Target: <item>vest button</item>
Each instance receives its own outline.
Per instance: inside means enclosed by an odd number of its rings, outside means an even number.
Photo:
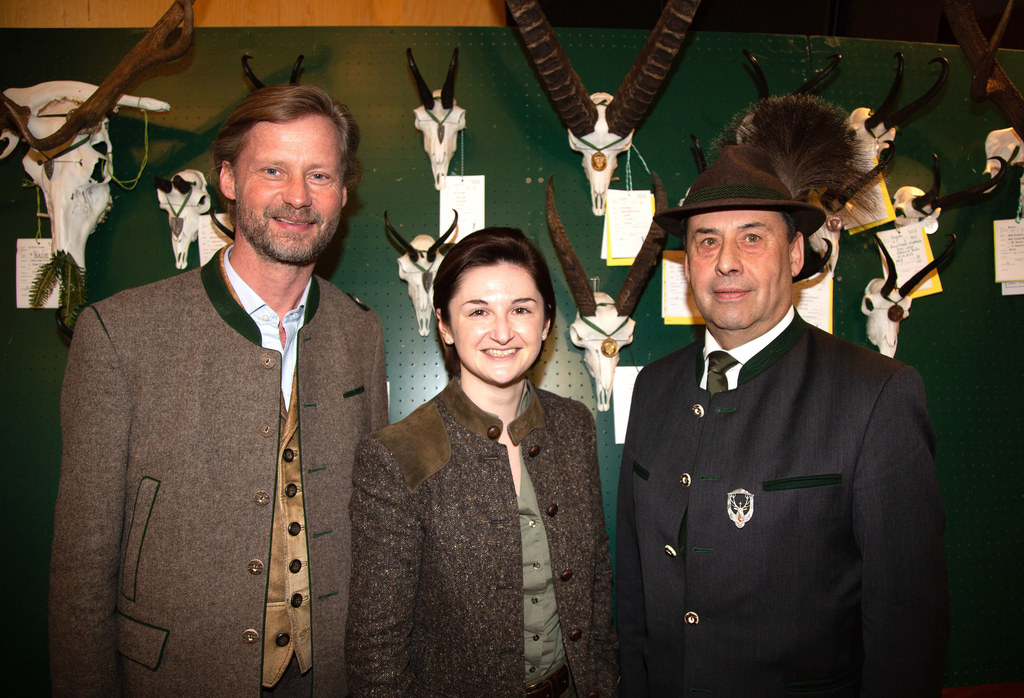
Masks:
[[[279,633],[275,638],[275,644],[279,647],[284,647],[288,645],[290,641],[290,636],[286,633]]]
[[[282,456],[284,460],[289,463],[293,461],[295,456],[293,449],[287,447],[283,452]]]
[[[297,522],[291,522],[288,527],[288,533],[293,536],[297,536],[301,531],[301,525]]]
[[[547,509],[547,514],[550,516],[556,516],[558,509],[557,503],[551,503]]]
[[[582,636],[582,631],[578,628],[572,630],[569,634],[569,639],[574,642],[579,640]]]
[[[540,445],[534,444],[529,450],[529,455],[531,458],[536,457],[540,453],[541,449]]]
[[[301,561],[297,559],[293,559],[289,564],[289,571],[292,573],[297,573],[301,570],[302,566]]]
[[[289,483],[285,488],[285,492],[286,496],[290,498],[294,497],[297,493],[297,486],[293,483]]]
[[[501,435],[501,431],[500,427],[496,426],[492,426],[487,429],[487,437],[493,440],[497,440]]]
[[[254,559],[249,561],[247,565],[247,570],[253,575],[257,575],[261,574],[264,568],[264,563],[258,559]]]
[[[258,641],[259,637],[259,633],[254,629],[246,629],[242,635],[242,640],[244,644],[254,644]]]
[[[266,491],[260,490],[255,493],[253,498],[255,503],[259,506],[263,506],[267,505],[270,501],[270,496]]]
[[[566,569],[560,576],[563,581],[568,581],[573,575],[573,571],[570,569]]]
[[[303,599],[302,595],[298,593],[294,593],[290,600],[291,605],[296,608],[300,607],[302,605]]]

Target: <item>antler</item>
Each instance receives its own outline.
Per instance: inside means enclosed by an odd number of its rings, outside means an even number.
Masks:
[[[628,317],[633,313],[645,284],[657,263],[666,242],[666,232],[652,220],[648,233],[631,267],[615,301],[616,310],[621,317]],[[665,190],[659,177],[656,172],[652,172],[656,211],[661,211],[668,208]]]
[[[939,196],[941,181],[939,164],[937,155],[933,153],[933,184],[929,191],[922,195],[913,199],[912,203],[914,208],[922,214],[929,215],[937,208],[941,208],[974,196],[989,192],[1000,182],[1007,168],[1005,160],[997,155],[991,158],[1000,162],[1001,167],[997,174],[985,181],[960,191]]]
[[[606,116],[609,132],[621,136],[629,135],[644,117],[661,85],[669,71],[700,4],[700,0],[670,0],[666,5],[659,20],[629,72],[616,92],[615,97],[607,107]]]
[[[583,84],[557,39],[551,26],[536,0],[507,0],[507,5],[519,28],[527,49],[538,71],[544,85],[566,127],[578,138],[584,137],[593,132],[597,119],[597,110]]]
[[[897,110],[895,108],[897,98],[902,82],[904,67],[904,59],[901,51],[893,55],[897,62],[896,75],[892,85],[884,100],[864,123],[864,127],[870,134],[875,134],[877,126],[882,125],[881,133],[891,128],[901,125],[907,118],[934,98],[942,88],[948,76],[949,70],[949,64],[947,59],[943,57],[934,58],[929,63],[938,63],[940,67],[940,74],[930,89],[920,97],[909,104]]]
[[[453,221],[447,231],[442,235],[430,246],[426,252],[426,258],[428,262],[432,263],[436,257],[437,252],[456,228],[458,223],[458,211],[452,208],[454,217]]]
[[[942,0],[947,19],[960,46],[972,69],[973,75],[971,90],[972,99],[979,102],[988,99],[994,103],[1020,137],[1024,132],[1024,98],[995,58],[995,54],[1012,10],[1013,1],[1009,0],[991,42],[986,41],[978,25],[977,20],[969,0]]]
[[[549,175],[548,183],[546,191],[546,200],[547,222],[553,245],[562,265],[570,291],[572,294],[581,317],[590,317],[596,315],[597,307],[595,297],[583,268],[566,234],[557,212],[554,200],[553,187],[553,175]]]
[[[47,151],[62,145],[78,133],[100,123],[121,96],[138,76],[150,67],[177,59],[186,53],[191,45],[193,32],[193,0],[175,0],[169,9],[118,64],[102,83],[82,105],[70,112],[63,126],[50,136],[38,139],[33,136],[27,126],[28,110],[0,93],[1,98],[6,114],[0,114],[0,127],[16,130],[31,147],[40,151]],[[172,33],[181,25],[180,37],[168,46]]]
[[[842,54],[836,53],[829,57],[829,63],[818,71],[790,94],[795,95],[808,93],[819,84],[835,70],[842,58]],[[764,100],[771,96],[766,76],[757,59],[751,52],[745,49],[741,49],[742,54],[746,57],[752,68],[760,100]]]
[[[390,222],[388,212],[385,211],[384,216],[386,228],[386,231],[390,232],[406,251],[413,260],[418,259],[419,251],[417,250],[400,235]]]

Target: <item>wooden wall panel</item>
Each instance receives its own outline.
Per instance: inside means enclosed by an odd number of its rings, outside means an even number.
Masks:
[[[195,0],[196,27],[355,26],[505,26],[505,12],[503,0],[348,0],[341,2],[328,0]],[[130,2],[115,0],[91,0],[87,2],[67,0],[37,0],[33,2],[0,2],[0,28],[72,28],[149,27],[167,10],[170,0],[137,0]]]

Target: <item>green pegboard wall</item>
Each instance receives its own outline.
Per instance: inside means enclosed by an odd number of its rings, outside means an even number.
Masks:
[[[559,211],[588,275],[600,275],[603,289],[615,294],[627,268],[607,268],[599,258],[601,220],[592,215],[579,155],[569,150],[564,131],[511,29],[280,28],[276,29],[198,29],[191,54],[133,87],[132,93],[166,100],[173,110],[149,116],[149,165],[135,191],[113,188],[114,206],[88,244],[89,297],[96,301],[125,288],[175,275],[166,216],[158,207],[151,181],[189,167],[210,171],[208,146],[228,112],[246,93],[238,60],[248,51],[255,71],[267,84],[286,81],[297,53],[306,54],[303,82],[322,86],[350,106],[362,129],[363,182],[351,196],[338,238],[317,270],[376,309],[384,323],[393,420],[400,419],[437,392],[447,381],[436,337],[419,337],[405,285],[397,276],[398,249],[384,236],[383,211],[407,238],[423,232],[436,235],[439,206],[421,136],[411,125],[417,97],[404,59],[410,46],[429,84],[440,87],[453,47],[461,49],[455,99],[467,110],[467,127],[449,173],[487,176],[486,223],[522,227],[547,257],[555,280],[559,316],[534,378],[542,387],[581,400],[595,411],[608,527],[614,541],[615,490],[621,447],[615,444],[612,413],[597,413],[592,382],[566,331],[576,311],[546,231],[543,190],[553,173]],[[940,235],[953,231],[960,237],[956,255],[942,272],[943,294],[918,300],[902,329],[897,357],[922,371],[939,437],[938,473],[948,516],[946,539],[953,618],[946,679],[948,686],[1024,680],[1021,596],[1024,557],[1016,514],[1023,504],[1016,477],[1024,463],[1019,429],[1024,376],[1008,362],[997,377],[987,377],[976,357],[992,354],[1011,357],[1024,341],[1024,298],[1001,296],[992,274],[992,219],[1012,217],[1017,210],[1019,167],[998,191],[980,202],[942,212]],[[907,55],[902,104],[928,89],[937,71],[927,61],[942,54],[953,64],[949,82],[935,103],[911,120],[900,134],[889,186],[929,186],[931,152],[939,154],[945,192],[965,187],[981,179],[985,133],[1007,125],[993,106],[968,101],[969,72],[957,47],[858,40],[734,34],[692,34],[634,143],[649,166],[660,174],[674,202],[697,175],[689,135],[709,143],[733,114],[757,98],[756,88],[740,49],[756,54],[776,95],[794,89],[838,51],[844,55],[840,68],[816,91],[847,109],[877,105],[889,89],[897,48]],[[0,220],[9,242],[0,275],[2,379],[5,386],[9,457],[1,466],[7,494],[3,517],[13,540],[17,574],[5,574],[6,608],[4,650],[24,693],[47,692],[46,601],[49,550],[60,457],[58,399],[66,354],[49,312],[14,309],[14,240],[35,232],[35,199],[19,163],[24,147],[0,164]],[[98,83],[143,32],[123,30],[2,30],[3,88],[62,78]],[[589,91],[615,91],[647,36],[633,30],[559,30],[559,38]],[[860,302],[863,286],[882,271],[875,251],[863,238],[844,235],[835,289],[834,332],[856,343],[867,345]],[[634,343],[623,350],[622,365],[642,365],[692,340],[695,329],[661,323],[660,270],[655,273],[634,314],[638,324]],[[126,108],[111,118],[115,173],[123,179],[134,174],[143,156],[143,119]],[[1024,84],[1024,53],[1003,51],[999,57],[1018,85]],[[651,179],[635,156],[629,162],[634,187],[649,187]],[[620,159],[616,188],[625,188],[625,162]],[[193,245],[189,267],[196,268],[199,256]]]

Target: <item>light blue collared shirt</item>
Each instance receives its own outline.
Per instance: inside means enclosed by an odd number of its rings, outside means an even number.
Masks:
[[[788,312],[780,322],[766,333],[744,344],[727,351],[738,363],[726,371],[725,375],[728,383],[728,389],[734,389],[738,383],[738,376],[742,366],[778,337],[789,325],[795,317],[795,308],[791,305]],[[704,360],[704,373],[699,387],[707,389],[707,358],[710,352],[723,349],[710,332],[705,331]]]
[[[240,277],[230,264],[230,257],[233,250],[231,245],[224,255],[224,266],[228,280],[246,311],[260,330],[262,347],[279,352],[282,356],[281,389],[286,411],[289,407],[297,355],[297,345],[295,341],[298,331],[304,323],[305,306],[311,285],[311,279],[307,283],[296,308],[286,313],[283,319]],[[285,333],[285,347],[281,346],[279,326],[283,326]]]

